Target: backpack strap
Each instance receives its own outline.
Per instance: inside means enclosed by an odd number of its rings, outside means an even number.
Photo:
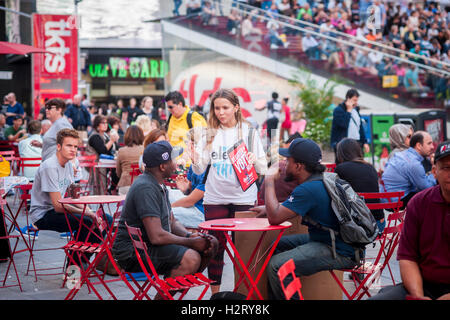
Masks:
[[[192,129],[193,128],[192,117],[192,116],[194,112],[193,110],[190,110],[187,115],[187,122],[189,129]]]
[[[169,117],[166,123],[166,131],[168,131],[170,121],[172,117],[172,114],[170,113]]]
[[[192,116],[194,112],[193,110],[190,110],[187,115],[187,122],[189,129],[193,129]],[[172,114],[170,114],[166,124],[166,130],[168,130],[171,118],[172,118]]]

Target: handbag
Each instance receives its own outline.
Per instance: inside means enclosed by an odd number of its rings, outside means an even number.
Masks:
[[[10,175],[11,171],[10,162],[4,159],[4,158],[1,154],[0,156],[2,159],[2,161],[0,163],[0,177],[5,177]]]

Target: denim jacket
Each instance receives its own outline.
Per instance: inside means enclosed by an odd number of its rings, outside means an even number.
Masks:
[[[408,195],[411,192],[417,192],[436,185],[436,180],[432,174],[427,175],[421,161],[425,160],[415,149],[411,147],[403,151],[396,153],[386,164],[382,178],[387,192],[403,191],[405,192],[404,196]],[[380,187],[380,192],[383,192],[381,185]]]

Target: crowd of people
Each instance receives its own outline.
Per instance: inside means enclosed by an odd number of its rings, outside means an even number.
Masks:
[[[215,282],[211,287],[212,295],[220,292],[224,262],[225,240],[223,234],[218,232],[203,233],[197,228],[202,221],[234,217],[237,211],[254,211],[257,217],[266,217],[271,224],[278,224],[297,216],[336,231],[340,228],[331,203],[331,197],[323,181],[324,166],[322,151],[317,143],[296,133],[281,143],[280,162],[273,162],[257,130],[243,115],[238,96],[231,89],[219,89],[210,96],[210,114],[205,118],[202,114],[189,108],[180,92],[170,91],[162,101],[170,114],[165,123],[161,123],[161,115],[146,96],[139,107],[133,98],[126,109],[120,101],[117,108],[110,104],[105,114],[91,114],[78,95],[70,105],[58,97],[45,102],[45,119],[29,121],[18,151],[42,157],[42,165],[27,174],[33,182],[30,207],[31,226],[26,231],[30,236],[38,230],[50,230],[62,233],[70,231],[60,203],[70,185],[80,179],[80,167],[77,159],[79,145],[87,144],[86,153],[115,156],[116,168],[111,170],[111,185],[108,193],[126,195],[112,253],[120,268],[129,272],[141,271],[126,225],[140,228],[151,259],[158,273],[173,277],[200,272],[207,269],[208,277]],[[335,173],[347,182],[355,192],[403,191],[404,209],[414,217],[405,223],[406,233],[401,238],[398,257],[403,284],[381,293],[388,297],[403,298],[408,294],[416,298],[448,298],[450,291],[450,250],[448,238],[448,206],[450,202],[450,141],[445,141],[436,149],[429,133],[401,124],[392,125],[389,135],[392,150],[383,172],[378,173],[372,165],[364,160],[367,142],[361,130],[361,119],[357,108],[359,93],[351,88],[342,103],[334,109],[332,144],[336,158]],[[285,299],[278,277],[278,270],[288,259],[294,259],[296,276],[306,276],[325,270],[351,268],[358,265],[364,254],[348,243],[337,232],[334,237],[315,224],[304,222],[308,227],[308,234],[283,236],[267,268],[269,298]],[[260,179],[245,189],[235,173],[228,151],[234,147],[237,141],[243,141],[247,148],[246,161],[255,168]],[[264,108],[267,112],[267,128],[276,130],[282,127],[278,120],[288,100],[278,101],[278,94],[274,92]],[[81,227],[75,218],[68,221],[73,229],[93,243],[101,241],[101,233],[91,234],[88,229],[99,219],[90,208],[86,213],[85,227]],[[381,234],[386,225],[386,211],[372,210],[377,232]],[[434,218],[427,224],[428,230],[420,229],[425,215],[418,208],[426,207]],[[14,113],[11,128],[18,132],[23,117]],[[137,165],[141,174],[131,177],[132,165]],[[80,214],[83,208],[75,206],[69,208],[73,214]],[[430,240],[426,244],[418,240],[423,234]],[[84,265],[87,261],[75,260],[67,263]],[[51,125],[42,133],[43,124],[47,119]],[[141,117],[146,117],[149,127],[140,124]],[[117,270],[107,267],[109,275],[117,275]],[[431,239],[432,231],[440,237]],[[120,130],[125,132],[120,143]],[[159,125],[151,128],[154,119]]]
[[[399,86],[417,97],[426,97],[432,92],[437,100],[450,104],[450,77],[444,75],[439,70],[450,71],[450,33],[449,29],[450,7],[435,1],[418,2],[400,1],[336,0],[320,1],[298,0],[279,0],[267,1],[250,0],[236,1],[227,17],[227,30],[231,36],[239,35],[246,39],[257,35],[273,49],[289,47],[288,34],[300,37],[301,41],[298,49],[306,53],[310,60],[327,60],[327,67],[333,70],[354,70],[357,75],[369,74],[379,77],[381,81],[384,76],[397,76]],[[222,1],[195,1],[186,1],[187,15],[200,14],[204,24],[217,24],[214,15],[223,15]],[[264,30],[258,27],[259,20],[256,16],[262,13],[251,10],[251,6],[265,10]],[[332,41],[309,32],[314,31],[327,36],[331,36],[338,40],[351,41],[355,45],[348,45],[338,41]],[[310,31],[302,31],[282,25],[278,21],[293,23]],[[367,46],[377,51],[364,50],[368,41],[376,42],[385,47]],[[412,64],[390,57],[386,53],[416,63]],[[422,65],[435,68],[424,71]],[[349,39],[343,33],[354,37]]]

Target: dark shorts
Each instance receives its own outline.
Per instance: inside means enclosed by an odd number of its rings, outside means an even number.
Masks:
[[[169,276],[171,271],[179,266],[183,257],[185,253],[189,248],[183,246],[171,244],[170,245],[156,246],[150,247],[148,252],[150,259],[158,274],[166,276]],[[133,257],[126,260],[121,260],[117,261],[121,268],[128,272],[134,273],[137,272],[142,272],[142,269],[136,256],[133,253]],[[141,257],[145,267],[151,275],[151,270],[148,263],[144,253],[141,251]]]

